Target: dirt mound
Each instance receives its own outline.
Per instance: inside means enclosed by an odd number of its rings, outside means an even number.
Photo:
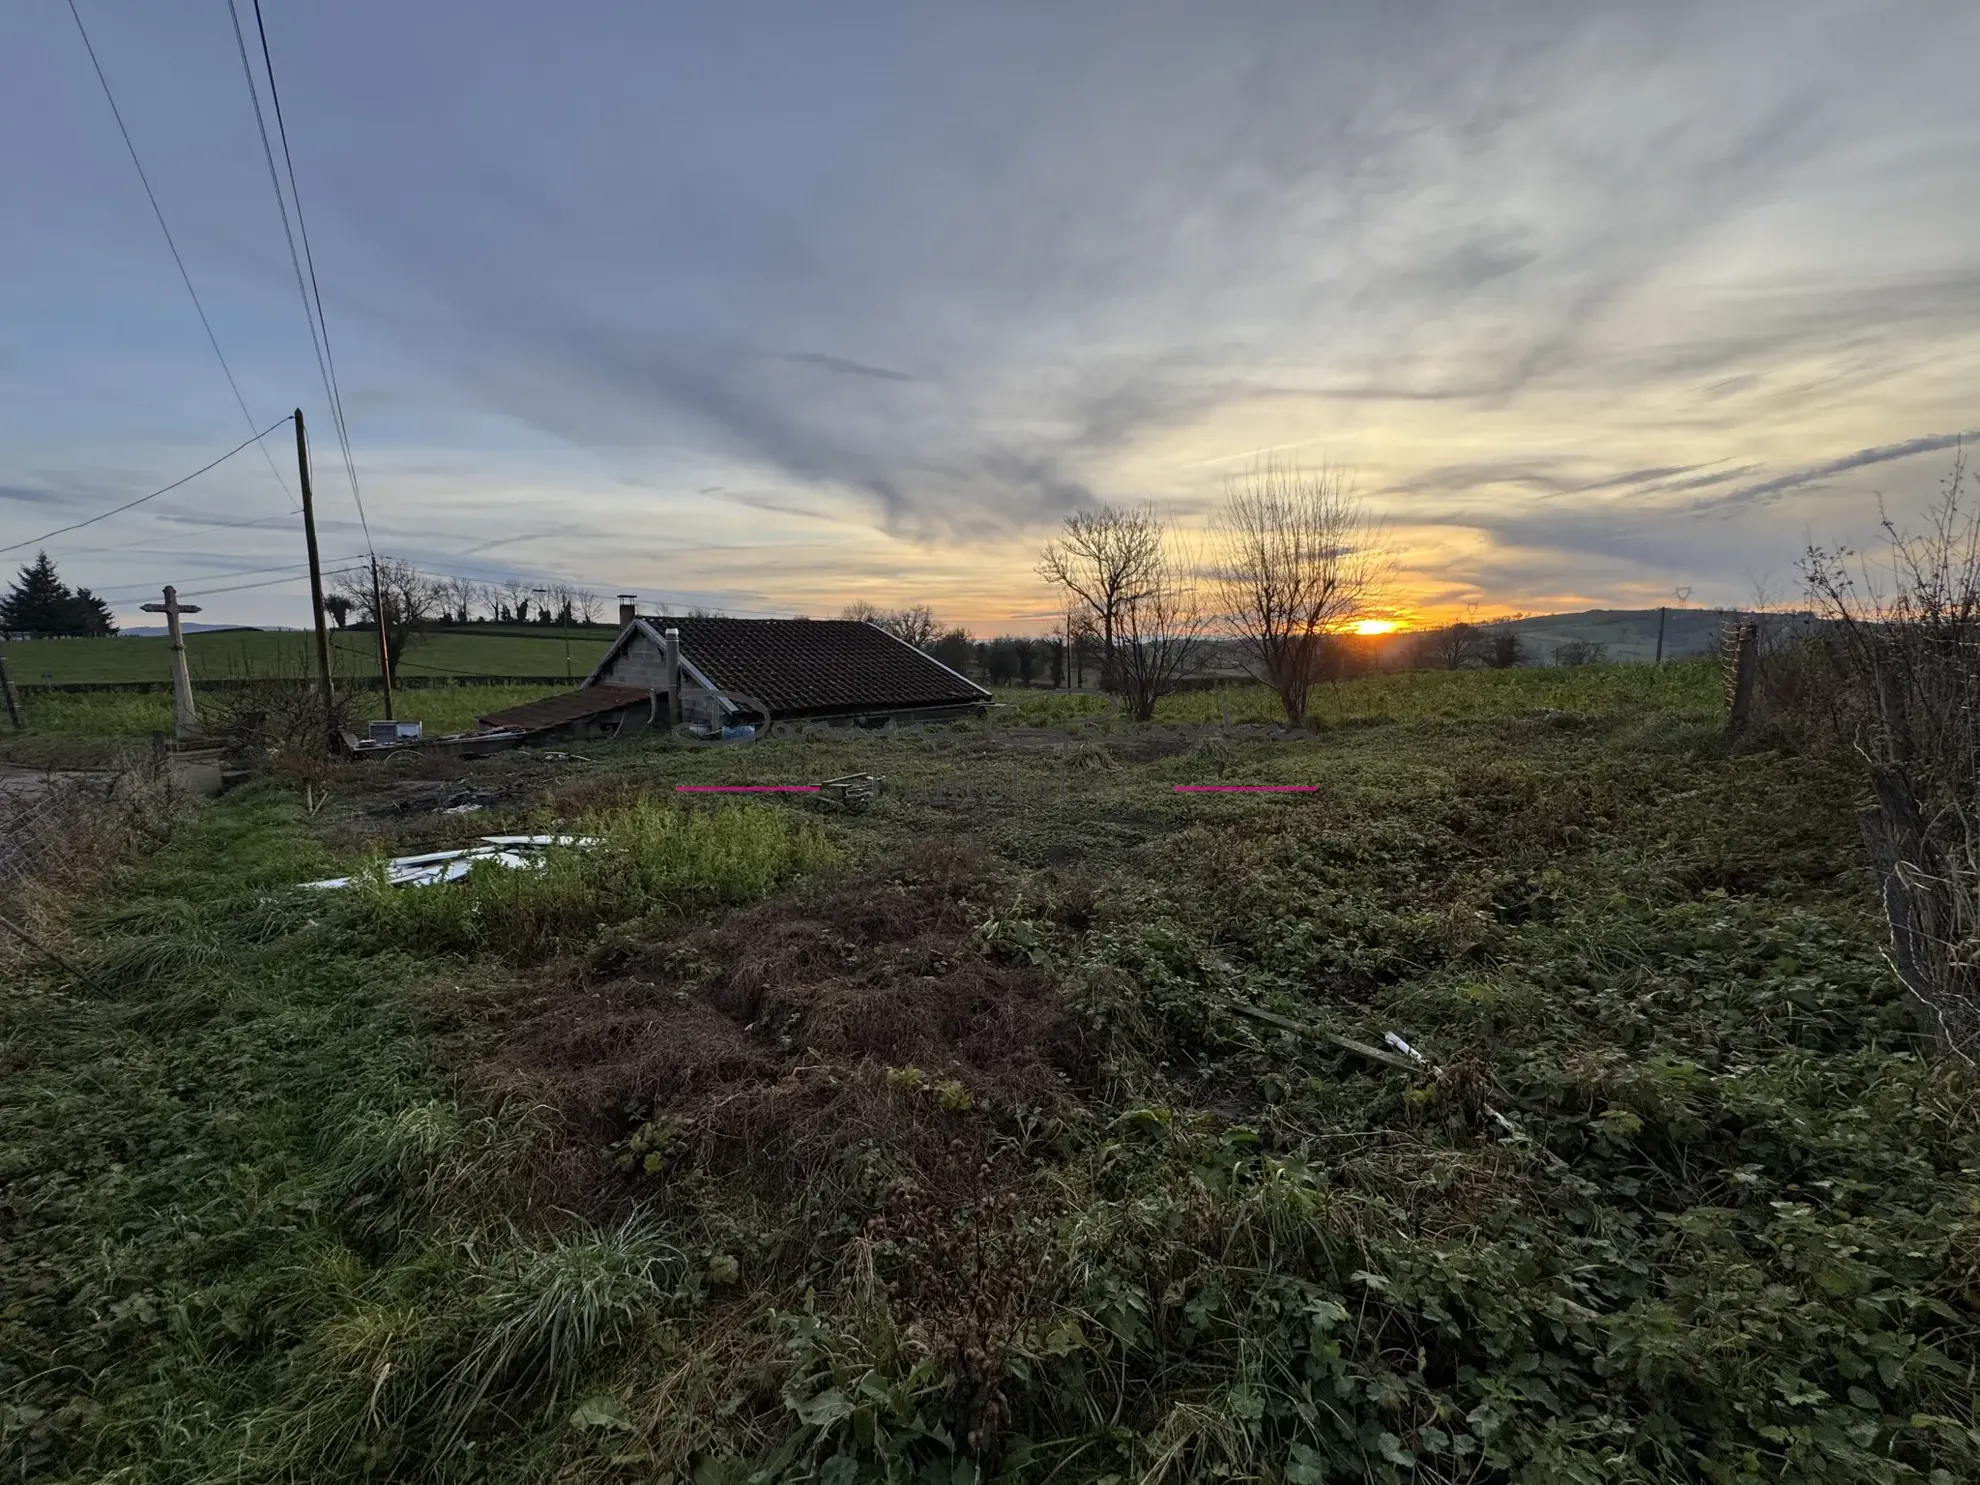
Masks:
[[[471,1072],[484,1089],[554,1110],[568,1139],[587,1152],[613,1151],[631,1178],[694,1171],[739,1178],[771,1199],[789,1196],[859,1148],[858,1165],[879,1189],[894,1181],[965,1198],[1010,1154],[1000,1130],[1022,1111],[1048,1114],[1064,1108],[1090,1080],[1094,1053],[1052,986],[1033,966],[993,958],[977,940],[976,927],[1015,890],[989,858],[952,847],[927,846],[883,869],[749,909],[675,940],[637,951],[608,977],[573,968],[569,979],[526,991],[500,1008],[506,1029]]]

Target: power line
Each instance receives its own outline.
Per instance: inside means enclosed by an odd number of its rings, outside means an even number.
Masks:
[[[286,522],[298,512],[287,512],[279,515],[242,521],[230,521],[183,515],[180,520],[194,528],[175,535],[145,538],[134,541],[93,548],[73,549],[60,553],[65,560],[86,556],[125,551],[139,547],[155,550],[177,542],[204,537],[216,530],[249,529],[266,527]]]
[[[157,490],[99,514],[15,544],[0,547],[0,554],[38,545],[51,537],[86,527],[143,504],[183,485],[214,468],[252,444],[256,444],[269,433],[291,420],[291,415],[286,415],[274,424],[251,437],[201,468]]]
[[[253,429],[255,421],[221,348],[152,188],[74,0],[67,1],[94,69],[145,192],[206,335],[248,426]],[[272,457],[264,445],[260,448],[286,498],[294,499]],[[265,433],[250,440],[258,443]]]
[[[194,576],[194,581],[211,581],[244,577],[253,577],[269,573],[294,573],[309,566],[306,562],[273,565],[257,569],[230,570]],[[101,596],[123,598],[156,591],[157,584],[127,584],[99,590]],[[362,561],[366,554],[360,553],[350,557],[332,560],[338,564]],[[190,597],[199,595],[188,593],[182,596]]]
[[[303,571],[282,577],[212,589],[189,592],[181,596],[189,598],[203,597],[275,586],[308,580],[309,574]],[[333,572],[325,572],[324,577],[338,577],[354,572],[362,572],[364,568],[350,567]]]
[[[305,312],[348,479],[369,551],[373,547],[354,462],[345,414],[304,215],[259,0],[254,0],[257,30],[289,184],[289,195],[295,203],[295,229],[292,233],[255,80],[248,57],[235,0],[227,1],[255,112],[256,120]],[[302,241],[302,261],[297,262],[296,237]],[[305,264],[308,277],[307,289],[303,281]]]

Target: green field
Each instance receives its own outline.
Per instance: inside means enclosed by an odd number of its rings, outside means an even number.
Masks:
[[[1407,671],[1372,675],[1314,687],[1309,699],[1309,720],[1315,724],[1472,719],[1545,711],[1604,714],[1649,711],[1700,715],[1722,707],[1722,669],[1713,661],[1693,661],[1663,665],[1600,665],[1565,668],[1541,667],[1486,671]],[[1238,685],[1165,697],[1155,711],[1157,723],[1283,723],[1283,711],[1275,694],[1263,685]],[[1005,716],[1022,725],[1059,725],[1077,720],[1115,717],[1119,708],[1105,695],[1009,687],[995,693]]]
[[[54,692],[28,693],[20,697],[24,720],[31,734],[51,738],[100,738],[141,739],[173,729],[172,697],[166,692],[133,693],[108,691],[75,693]],[[394,712],[399,718],[421,721],[429,736],[469,730],[479,716],[556,693],[539,684],[527,685],[447,685],[405,690],[396,694]],[[384,716],[381,696],[376,691],[358,693],[359,720]]]
[[[511,753],[473,765],[354,766],[228,793],[38,925],[71,970],[9,944],[0,989],[0,1473],[27,1482],[353,1481],[986,1485],[1266,1482],[1943,1485],[1980,1478],[1980,1136],[1970,1079],[1932,1060],[1884,959],[1887,929],[1863,853],[1850,760],[1726,750],[1711,669],[1587,668],[1571,675],[1390,677],[1340,687],[1341,726],[1224,732],[1217,697],[1186,697],[1157,725],[1043,715],[1089,702],[1027,695],[992,724],[685,750],[651,737],[564,762]],[[293,883],[521,827],[595,837],[532,872],[485,869],[450,887],[310,892]],[[683,805],[675,784],[811,782],[859,770],[886,780],[869,814],[833,814],[803,795]],[[1174,786],[1207,781],[1311,784],[1304,794],[1201,796]],[[440,812],[464,783],[492,802],[471,817]]]
[[[605,630],[548,630],[544,633],[481,632],[472,627],[435,629],[413,641],[400,668],[405,675],[571,676],[580,681],[604,654],[613,635]],[[169,641],[163,636],[19,640],[0,644],[0,653],[15,684],[170,681]],[[313,638],[301,632],[223,631],[187,635],[188,666],[196,680],[247,675],[307,675],[314,667]],[[332,631],[333,665],[339,675],[376,676],[376,639],[369,631]]]

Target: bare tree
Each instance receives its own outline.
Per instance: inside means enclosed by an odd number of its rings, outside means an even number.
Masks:
[[[1489,665],[1493,655],[1492,639],[1473,623],[1458,622],[1438,628],[1424,631],[1409,641],[1408,656],[1413,668],[1431,670],[1451,670],[1483,668]]]
[[[336,591],[350,602],[362,621],[378,626],[384,633],[389,666],[396,674],[405,651],[430,622],[442,603],[440,582],[399,558],[377,558],[375,572],[369,564],[352,567],[337,575]]]
[[[839,614],[840,620],[869,623],[919,650],[929,651],[942,632],[935,616],[927,605],[916,605],[896,610],[884,610],[865,600],[857,600],[846,605]]]
[[[1103,507],[1098,510],[1068,514],[1059,535],[1044,547],[1037,570],[1045,580],[1065,590],[1070,603],[1088,619],[1099,638],[1102,689],[1116,689],[1117,680],[1112,667],[1117,656],[1120,624],[1128,605],[1143,600],[1151,591],[1164,564],[1165,522],[1152,507],[1131,508]]]
[[[1069,608],[1062,625],[1062,633],[1067,651],[1067,662],[1066,678],[1068,689],[1085,688],[1087,665],[1097,653],[1098,637],[1093,627],[1091,617],[1082,611]]]
[[[1394,557],[1381,524],[1356,494],[1345,472],[1334,467],[1310,468],[1265,459],[1230,481],[1214,530],[1214,564],[1211,571],[1221,616],[1233,627],[1248,662],[1277,693],[1289,726],[1303,722],[1311,688],[1322,673],[1326,647],[1380,602],[1394,572]]]
[[[573,601],[579,621],[588,626],[598,622],[598,617],[602,610],[603,601],[600,594],[587,588],[579,588],[574,591]]]
[[[940,632],[938,621],[929,606],[922,604],[902,608],[889,614],[882,625],[897,638],[919,650],[928,650]]]
[[[525,623],[530,599],[530,587],[518,578],[510,578],[490,587],[497,596],[498,606],[498,618],[506,617],[510,622]]]
[[[1158,702],[1201,668],[1207,655],[1209,618],[1202,605],[1193,561],[1171,549],[1173,544],[1157,519],[1158,540],[1153,558],[1143,567],[1141,583],[1127,593],[1115,618],[1111,668],[1131,721],[1151,722]]]
[[[480,585],[471,579],[456,577],[442,577],[434,580],[436,606],[447,621],[460,624],[468,624]]]
[[[334,592],[325,596],[323,603],[324,610],[331,618],[339,630],[344,629],[355,606],[350,598],[339,592]]]
[[[558,624],[567,625],[574,623],[575,586],[567,582],[557,581],[548,584],[544,590],[545,600],[541,606],[547,618],[552,619]]]

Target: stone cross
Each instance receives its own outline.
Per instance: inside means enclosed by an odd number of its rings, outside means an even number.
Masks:
[[[163,588],[163,602],[142,604],[145,612],[163,612],[166,616],[172,654],[174,694],[174,731],[176,739],[185,740],[197,736],[198,722],[187,663],[180,616],[200,612],[198,605],[180,604],[174,586],[168,585]]]

